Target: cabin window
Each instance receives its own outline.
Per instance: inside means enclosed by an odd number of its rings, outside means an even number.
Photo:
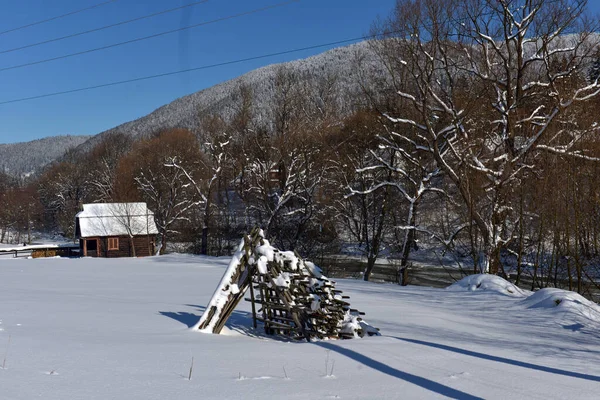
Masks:
[[[117,238],[108,238],[108,250],[118,250],[119,248],[119,239]]]

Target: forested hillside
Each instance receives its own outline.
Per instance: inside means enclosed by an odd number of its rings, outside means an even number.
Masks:
[[[173,128],[182,128],[197,132],[202,129],[202,121],[207,116],[216,115],[225,120],[230,120],[234,115],[239,103],[240,89],[252,92],[254,118],[265,123],[273,119],[272,110],[277,88],[278,75],[284,70],[293,75],[295,80],[302,85],[306,95],[330,98],[321,100],[333,101],[339,111],[348,114],[358,108],[367,106],[368,102],[363,95],[364,87],[374,91],[382,79],[387,79],[385,67],[368,42],[362,42],[357,44],[333,49],[315,56],[282,64],[270,65],[250,72],[242,76],[181,98],[159,108],[148,115],[101,133],[82,146],[81,150],[88,150],[101,141],[105,136],[117,133],[121,133],[138,138],[146,138],[162,130]]]
[[[39,171],[45,166],[54,160],[62,156],[69,150],[83,143],[88,140],[91,136],[81,136],[65,135],[46,138],[27,142],[8,144],[0,144],[0,171],[15,178],[21,178],[29,176]]]

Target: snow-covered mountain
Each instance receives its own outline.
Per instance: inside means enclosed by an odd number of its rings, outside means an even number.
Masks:
[[[61,157],[69,150],[87,141],[92,136],[84,136],[64,135],[44,138],[28,142],[15,143],[9,144],[0,144],[0,171],[10,176],[17,178],[24,178],[36,173],[47,164]]]
[[[384,68],[367,41],[347,46],[336,48],[311,57],[281,64],[274,64],[251,71],[239,77],[183,97],[161,107],[145,116],[92,136],[60,136],[46,138],[25,143],[7,144],[0,145],[0,171],[15,177],[29,176],[51,162],[61,158],[67,150],[77,146],[79,151],[84,152],[90,150],[106,136],[115,133],[123,133],[137,139],[149,136],[161,130],[175,127],[197,130],[203,115],[219,115],[227,120],[232,116],[238,102],[240,89],[242,85],[249,89],[253,95],[253,109],[256,120],[269,124],[270,119],[270,110],[275,97],[277,75],[282,67],[299,79],[303,86],[314,93],[325,87],[330,90],[329,97],[337,103],[336,107],[342,114],[346,114],[365,104],[365,97],[361,95],[365,88],[372,89],[385,80]]]
[[[123,133],[138,138],[147,136],[161,130],[175,127],[196,130],[203,115],[219,115],[227,120],[234,112],[241,85],[250,89],[253,95],[253,104],[255,116],[260,120],[268,120],[270,107],[274,98],[276,77],[282,66],[299,78],[305,86],[315,88],[327,81],[332,88],[334,98],[341,113],[347,113],[359,106],[364,96],[359,96],[365,86],[371,88],[385,76],[383,67],[366,41],[348,46],[336,48],[308,58],[281,64],[274,64],[251,71],[239,77],[183,97],[157,109],[146,116],[123,124],[95,136],[79,148],[88,151],[105,136],[114,133]]]

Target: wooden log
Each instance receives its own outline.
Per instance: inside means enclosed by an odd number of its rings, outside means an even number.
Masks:
[[[260,321],[266,324],[268,323],[271,327],[274,327],[278,329],[284,329],[295,330],[296,328],[287,324],[276,322],[272,320],[265,320],[260,317],[257,317],[258,321]]]
[[[257,320],[255,302],[254,290],[254,286],[251,282],[249,286],[250,286],[251,304],[252,313],[253,323],[253,328],[256,329],[257,327]]]

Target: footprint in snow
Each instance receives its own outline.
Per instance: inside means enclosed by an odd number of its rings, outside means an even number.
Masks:
[[[463,372],[459,373],[450,375],[450,378],[453,379],[457,379],[465,377],[469,377],[471,374],[468,372]]]
[[[241,375],[235,379],[240,381],[247,380],[264,380],[273,379],[273,377],[271,376],[266,376],[252,377],[248,377]]]
[[[59,375],[59,373],[55,370],[51,370],[49,371],[45,371],[44,374],[49,375],[56,376],[54,375]]]

